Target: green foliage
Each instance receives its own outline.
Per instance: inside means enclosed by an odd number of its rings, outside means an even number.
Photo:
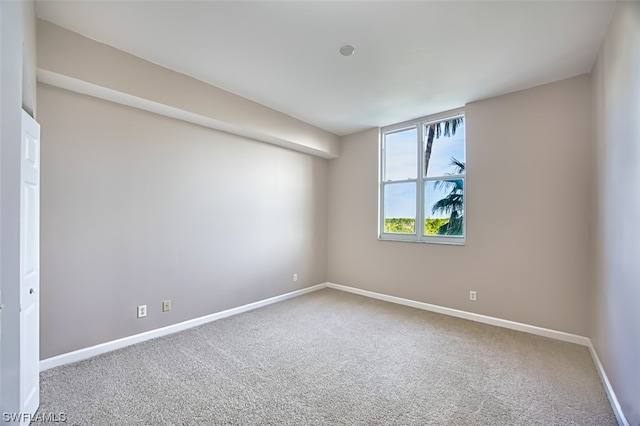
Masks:
[[[449,223],[449,219],[443,218],[435,218],[429,219],[429,218],[425,220],[425,227],[424,231],[425,235],[438,235],[440,234],[439,230]]]
[[[411,218],[387,218],[385,221],[385,228],[384,232],[389,233],[409,233],[413,234],[415,231],[415,220]],[[429,218],[425,220],[424,231],[426,235],[442,235],[444,231],[451,220],[447,218]]]
[[[456,212],[453,212],[451,217],[448,222],[448,223],[438,229],[438,235],[444,235],[463,236],[463,217],[457,216]]]
[[[385,227],[384,232],[389,233],[409,233],[413,234],[415,231],[415,220],[411,218],[386,218],[385,221]]]

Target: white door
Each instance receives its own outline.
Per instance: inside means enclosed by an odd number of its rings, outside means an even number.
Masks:
[[[34,414],[39,406],[39,284],[40,277],[39,262],[40,183],[40,126],[27,112],[22,111],[21,164],[21,203],[20,236],[20,400],[21,412]]]

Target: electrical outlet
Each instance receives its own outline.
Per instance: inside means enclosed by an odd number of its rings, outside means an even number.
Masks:
[[[166,312],[170,311],[171,307],[171,303],[170,300],[167,300],[162,302],[162,312]]]
[[[469,298],[471,301],[475,301],[477,300],[477,296],[476,291],[470,291],[469,294]]]
[[[298,277],[297,273],[294,273],[293,276],[293,281],[296,282],[297,282],[298,278]]]
[[[142,318],[147,316],[147,306],[145,305],[139,305],[137,308],[137,316],[138,318]]]

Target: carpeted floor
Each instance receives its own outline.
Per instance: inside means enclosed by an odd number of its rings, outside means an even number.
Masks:
[[[585,347],[379,301],[326,288],[310,294],[72,364],[41,373],[41,412],[64,412],[70,425],[473,425],[617,425],[592,359]]]

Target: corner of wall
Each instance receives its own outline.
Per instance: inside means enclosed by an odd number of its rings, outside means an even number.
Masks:
[[[640,128],[636,125],[640,109],[640,93],[640,2],[618,1],[602,46],[591,73],[593,165],[595,172],[592,181],[593,234],[591,244],[593,282],[590,297],[590,334],[594,352],[601,363],[601,374],[608,392],[617,396],[621,413],[620,424],[640,425],[640,369],[640,350],[636,336],[640,335],[640,314],[637,309],[637,302],[640,298],[640,266],[636,260],[640,252],[640,228],[637,218],[640,213],[636,200],[630,201],[640,188]]]
[[[37,50],[36,47],[36,26],[35,1],[30,0],[28,1],[21,1],[22,9],[24,39],[23,58],[23,62],[22,107],[35,119],[37,112],[36,75]]]

